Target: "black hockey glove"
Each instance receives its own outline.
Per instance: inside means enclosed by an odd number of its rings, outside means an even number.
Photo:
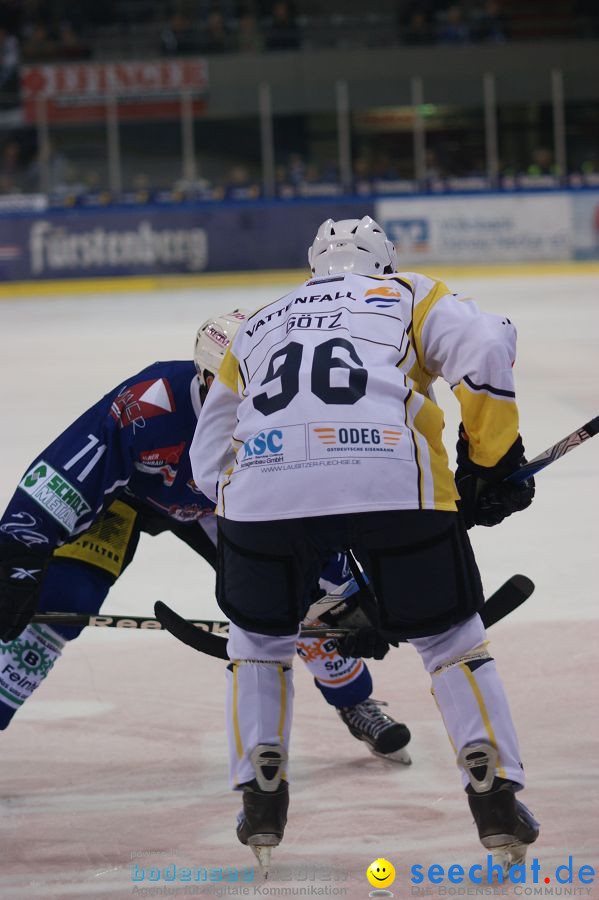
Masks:
[[[336,639],[337,646],[341,655],[346,657],[383,659],[392,643],[398,647],[397,641],[388,641],[379,630],[378,625],[379,620],[377,607],[370,597],[366,597],[358,590],[353,594],[325,612],[319,618],[331,627],[347,628],[352,630],[346,635]]]
[[[531,504],[535,493],[535,481],[532,477],[522,483],[516,484],[503,480],[520,465],[526,462],[522,441],[520,435],[508,451],[494,467],[486,467],[474,464],[469,458],[468,441],[462,425],[460,425],[457,447],[457,466],[455,474],[456,485],[460,496],[459,508],[467,530],[474,525],[494,526],[513,513],[523,510]]]
[[[389,642],[375,628],[361,628],[356,631],[352,631],[345,636],[336,639],[337,646],[340,654],[344,657],[365,658],[369,658],[380,660],[384,658],[388,651],[390,646]]]
[[[16,639],[28,624],[36,611],[45,569],[49,559],[48,555],[34,552],[21,547],[15,543],[14,546],[0,545],[0,641],[8,642]]]

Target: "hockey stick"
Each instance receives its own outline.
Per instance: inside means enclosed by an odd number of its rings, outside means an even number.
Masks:
[[[227,659],[225,641],[220,637],[194,627],[192,623],[184,619],[164,603],[159,600],[155,605],[155,611],[158,621],[176,638],[196,650],[221,659]],[[508,579],[485,603],[481,612],[481,617],[486,628],[494,624],[520,606],[534,591],[534,583],[527,576],[517,574]],[[336,637],[347,633],[348,629],[302,629],[301,637],[317,637],[319,631],[325,632],[322,636]]]
[[[94,627],[103,627],[145,630],[169,630],[163,622],[163,615],[159,618],[119,615],[93,615],[64,612],[37,613],[31,620],[31,624],[43,624],[53,626]],[[224,620],[187,620],[177,616],[183,622],[197,632],[226,637],[229,630],[229,622]],[[300,637],[340,637],[348,633],[349,629],[345,628],[317,627],[309,626],[301,630]],[[159,601],[154,606],[173,612],[166,604]]]
[[[530,461],[524,464],[505,479],[516,484],[524,481],[566,454],[585,441],[599,433],[599,415],[553,445]]]

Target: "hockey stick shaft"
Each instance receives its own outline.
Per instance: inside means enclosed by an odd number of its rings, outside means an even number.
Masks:
[[[44,624],[52,626],[97,627],[103,627],[144,630],[164,630],[164,626],[157,618],[120,615],[92,615],[62,612],[37,613],[31,621],[35,624]],[[188,624],[204,632],[227,637],[229,629],[229,622],[222,620],[183,620]],[[340,637],[348,633],[349,629],[340,628],[308,627],[301,630],[300,637]]]
[[[204,632],[193,627],[173,610],[159,601],[155,606],[156,615],[168,631],[179,640],[196,650],[220,659],[227,659],[226,643],[221,636]],[[486,626],[494,624],[522,604],[534,590],[534,583],[524,575],[514,575],[497,590],[486,602],[480,615]],[[309,631],[307,636],[316,636],[315,631]]]
[[[523,465],[505,479],[514,483],[521,483],[551,464],[587,440],[599,433],[599,415],[556,443],[533,459]]]
[[[143,630],[165,630],[165,625],[156,618],[121,615],[93,615],[55,612],[38,614],[32,619],[32,623],[56,626],[121,628]],[[485,603],[481,615],[485,627],[491,626],[514,610],[530,596],[534,589],[533,581],[522,575],[514,575],[489,597]],[[160,607],[177,617],[177,621],[205,633],[219,637],[227,637],[229,626],[228,621],[212,620],[184,620],[163,603]],[[333,638],[342,636],[348,633],[351,629],[337,628],[308,627],[301,630],[300,637],[322,637]],[[160,619],[165,620],[163,614]]]

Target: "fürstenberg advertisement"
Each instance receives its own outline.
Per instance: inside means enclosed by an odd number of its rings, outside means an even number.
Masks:
[[[599,191],[563,192],[556,193],[434,197],[298,201],[268,201],[209,204],[189,203],[164,208],[155,204],[134,208],[113,207],[59,211],[27,205],[0,214],[0,282],[127,275],[172,274],[261,269],[307,268],[307,248],[321,221],[374,215],[397,245],[400,269],[417,270],[425,263],[482,263],[582,259],[599,259]]]

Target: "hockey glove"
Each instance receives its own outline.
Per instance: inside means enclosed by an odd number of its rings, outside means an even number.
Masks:
[[[346,635],[335,640],[340,654],[346,657],[383,659],[389,649],[390,643],[383,635],[378,628],[378,610],[370,597],[364,597],[360,591],[356,590],[353,594],[319,616],[320,620],[333,627],[348,628],[352,630]],[[393,645],[398,647],[398,642],[392,641]]]
[[[359,630],[353,631],[342,637],[336,639],[337,646],[340,654],[345,658],[352,657],[357,659],[364,658],[369,658],[380,660],[384,658],[388,651],[390,646],[389,642],[375,628],[360,628]]]
[[[467,530],[474,525],[494,526],[513,513],[527,508],[532,502],[535,492],[535,483],[532,477],[522,483],[516,484],[503,480],[522,464],[526,462],[522,441],[520,435],[508,451],[494,467],[486,467],[475,464],[470,460],[468,440],[462,424],[460,426],[457,447],[457,466],[455,474],[456,485],[460,496],[459,508]]]
[[[4,545],[0,546],[0,641],[8,642],[17,638],[28,624],[36,611],[45,569],[49,559],[47,555],[29,551],[15,544],[14,546]]]

